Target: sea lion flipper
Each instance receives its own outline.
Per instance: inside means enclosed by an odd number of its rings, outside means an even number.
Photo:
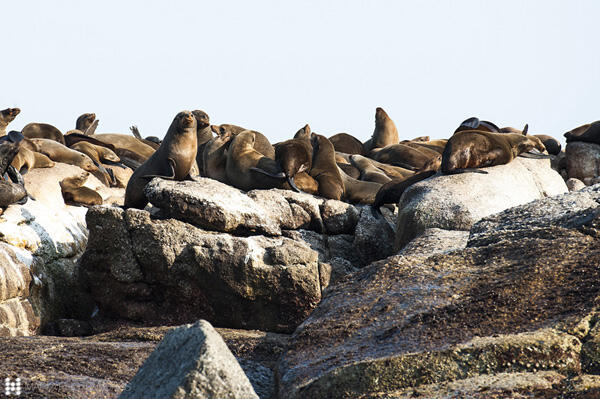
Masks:
[[[137,139],[142,140],[142,138],[138,128],[136,125],[134,125],[130,127],[130,129],[132,133]]]
[[[394,162],[390,165],[395,166],[396,166],[413,171],[417,171],[419,169],[409,164],[408,164],[400,162]]]
[[[171,180],[175,179],[175,162],[172,158],[168,158],[168,161],[170,169],[170,175],[145,175],[141,177],[146,178],[150,178],[159,177],[164,179]]]
[[[299,193],[302,192],[295,184],[294,179],[293,177],[287,177],[287,181],[290,186],[291,186],[293,190]]]
[[[118,166],[119,167],[125,169],[127,168],[127,166],[120,162],[111,161],[106,159],[103,162],[108,165]]]
[[[274,178],[285,179],[287,178],[283,172],[278,172],[280,173],[276,174],[266,171],[263,169],[255,167],[250,167],[249,169],[260,173]]]
[[[454,174],[467,173],[471,173],[488,174],[488,172],[484,170],[477,168],[463,168],[459,169],[455,169],[450,171],[444,172],[444,174]]]
[[[90,136],[94,134],[99,122],[99,120],[97,119],[95,119],[92,124],[88,127],[84,133],[85,134],[83,135]]]

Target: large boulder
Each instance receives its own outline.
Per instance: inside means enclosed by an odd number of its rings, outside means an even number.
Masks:
[[[221,337],[208,322],[201,320],[194,324],[180,327],[168,332],[164,338],[145,362],[123,392],[119,397],[123,399],[132,398],[170,398],[175,399],[208,398],[254,398],[258,399],[247,377],[237,361]]]
[[[473,227],[467,248],[425,257],[411,254],[395,256],[366,267],[328,288],[320,304],[295,332],[290,347],[278,365],[280,398],[410,397],[412,393],[458,392],[458,397],[476,397],[487,390],[509,397],[511,391],[553,395],[564,392],[581,393],[587,383],[597,394],[598,383],[583,374],[596,372],[598,363],[596,336],[600,319],[597,306],[600,295],[600,209],[600,185],[585,190],[532,202],[484,219]]]
[[[509,208],[542,198],[567,192],[568,190],[561,176],[551,168],[547,159],[532,159],[518,158],[508,164],[483,169],[488,174],[472,173],[465,173],[453,175],[437,175],[413,185],[400,198],[395,246],[398,251],[411,240],[428,228],[438,228],[448,230],[469,230],[473,224],[482,218]]]
[[[578,142],[569,142],[566,147],[566,157],[567,173],[569,178],[576,178],[589,185],[592,180],[600,175],[600,145],[594,143]]]
[[[101,310],[115,316],[152,324],[175,324],[205,318],[219,326],[239,328],[253,328],[269,331],[292,331],[310,312],[322,298],[319,276],[318,254],[304,243],[284,237],[269,237],[263,236],[237,237],[229,234],[206,231],[175,219],[151,219],[149,212],[131,209],[124,211],[118,208],[94,207],[88,211],[86,220],[90,230],[90,237],[87,249],[81,260],[81,267],[91,291]]]

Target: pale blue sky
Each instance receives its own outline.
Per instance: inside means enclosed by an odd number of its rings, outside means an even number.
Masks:
[[[517,128],[528,122],[532,132],[558,136],[574,127],[600,118],[600,61],[600,2],[596,1],[414,1],[207,1],[19,1],[2,3],[2,89],[0,93],[0,109],[16,106],[23,110],[10,127],[18,130],[31,121],[52,123],[64,132],[74,127],[76,117],[83,112],[95,112],[100,120],[99,132],[129,133],[129,126],[136,123],[144,135],[163,135],[178,110],[200,108],[209,114],[213,123],[233,123],[264,132],[274,142],[288,138],[305,123],[324,136],[346,131],[365,141],[373,132],[375,107],[380,106],[393,118],[403,139],[427,134],[435,138],[448,137],[461,120],[474,116]]]

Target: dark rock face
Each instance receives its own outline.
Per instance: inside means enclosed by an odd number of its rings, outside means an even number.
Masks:
[[[472,228],[467,248],[425,257],[410,252],[375,263],[347,277],[340,283],[328,289],[319,305],[295,333],[290,348],[279,363],[279,395],[286,398],[411,397],[411,392],[437,392],[443,398],[442,392],[459,392],[464,398],[486,386],[501,397],[512,389],[540,392],[540,397],[552,397],[558,392],[582,393],[584,382],[571,380],[569,376],[596,371],[595,340],[589,331],[596,331],[598,317],[596,311],[600,294],[600,235],[599,188],[591,187],[585,190],[532,202],[483,219]],[[495,383],[485,380],[486,376],[497,376]]]

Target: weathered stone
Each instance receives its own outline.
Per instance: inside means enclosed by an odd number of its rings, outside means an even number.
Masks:
[[[597,192],[590,188],[571,194],[537,201],[485,219],[475,226],[468,248],[430,256],[395,256],[368,266],[327,289],[320,304],[295,332],[289,350],[282,358],[278,367],[280,397],[295,398],[378,397],[374,393],[385,395],[401,390],[504,373],[533,373],[549,371],[565,376],[581,373],[580,354],[587,338],[581,339],[565,331],[581,330],[579,326],[596,309],[600,286],[596,283],[600,277],[600,215],[590,210]],[[547,209],[562,210],[562,215],[547,215]],[[569,203],[576,204],[571,215],[564,212]]]
[[[207,321],[201,320],[193,325],[183,326],[168,332],[153,352],[147,359],[119,397],[124,399],[129,398],[171,398],[175,399],[194,398],[258,398],[241,367],[220,336]]]
[[[404,193],[400,201],[397,227],[396,248],[399,250],[411,240],[428,228],[438,228],[448,230],[469,230],[474,223],[484,217],[530,201],[567,192],[567,188],[562,178],[549,167],[549,160],[518,158],[508,164],[483,169],[489,174],[467,173],[452,175],[437,175],[413,185]]]
[[[90,241],[81,263],[93,296],[103,311],[127,319],[144,321],[151,324],[180,323],[205,318],[220,326],[260,329],[270,331],[292,331],[310,312],[321,299],[319,277],[318,254],[305,244],[283,237],[272,238],[261,236],[237,237],[222,233],[208,232],[174,219],[152,220],[146,211],[113,209],[94,207],[89,210]],[[137,276],[134,281],[125,281],[121,276]]]
[[[345,202],[333,200],[325,200],[321,208],[321,213],[327,233],[332,235],[339,234],[352,234],[358,222],[360,214],[360,210],[353,205]]]
[[[436,228],[431,228],[425,230],[422,234],[409,242],[402,250],[398,252],[398,255],[424,256],[428,256],[439,253],[446,253],[451,251],[465,248],[469,237],[469,232],[465,231],[460,231],[444,230]]]
[[[582,189],[586,187],[586,183],[585,185],[581,180],[574,178],[569,178],[566,182],[569,192],[573,191],[577,191]]]
[[[600,145],[594,143],[580,142],[571,142],[566,144],[566,161],[568,177],[571,178],[576,178],[585,182],[587,179],[591,179],[599,176],[600,168]]]
[[[393,228],[384,217],[375,217],[370,207],[364,206],[361,208],[360,217],[355,229],[354,238],[353,243],[355,247],[362,265],[366,265],[374,261],[382,259],[394,253],[394,239],[395,233]]]
[[[91,334],[92,329],[89,323],[85,321],[73,319],[58,319],[55,323],[57,335],[67,337],[85,336]]]

